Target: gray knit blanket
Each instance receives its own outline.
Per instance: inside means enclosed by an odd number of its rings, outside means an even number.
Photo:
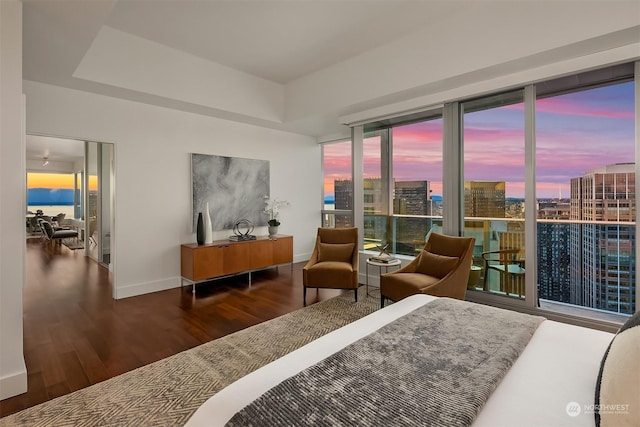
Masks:
[[[543,318],[471,303],[442,298],[415,310],[274,387],[235,415],[227,426],[351,426],[355,425],[414,426],[467,426],[471,424],[493,391],[525,347]]]

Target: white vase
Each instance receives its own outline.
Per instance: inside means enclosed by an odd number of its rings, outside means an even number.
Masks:
[[[213,235],[211,217],[210,219],[209,205],[207,201],[206,206],[206,208],[204,216],[204,222],[205,240],[205,244],[208,244],[213,242]]]
[[[274,238],[277,234],[278,232],[278,226],[268,226],[268,230],[269,236],[270,238]]]

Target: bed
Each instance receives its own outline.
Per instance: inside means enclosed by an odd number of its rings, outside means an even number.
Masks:
[[[535,325],[521,350],[510,360],[497,358],[509,366],[505,374],[497,379],[496,384],[487,390],[487,395],[476,409],[471,409],[471,419],[451,421],[450,425],[471,425],[475,427],[518,426],[594,426],[594,392],[603,357],[615,335],[608,333],[542,319],[534,320]],[[305,371],[324,363],[415,313],[450,299],[416,295],[398,302],[324,336],[238,380],[207,400],[194,414],[187,423],[189,427],[243,424],[237,417],[282,386],[298,377]],[[370,421],[360,413],[375,410],[376,395],[381,387],[369,384],[356,405],[349,406],[356,424],[369,425]],[[251,419],[255,425],[286,425],[307,424],[289,417],[288,408],[299,405],[285,402],[282,412],[286,412],[281,421]],[[449,317],[465,320],[472,324],[478,323],[473,318],[459,313]],[[467,305],[502,312],[508,311],[466,302],[456,301]],[[426,402],[419,399],[418,411],[430,411]],[[400,418],[392,419],[391,424],[406,425],[412,423]],[[497,327],[496,331],[506,330],[511,336],[519,328]],[[317,424],[348,424],[345,422],[329,422],[320,420]],[[269,401],[266,407],[275,409],[275,401]],[[285,394],[294,395],[299,392],[288,390]],[[445,307],[450,313],[457,313],[449,307]],[[475,371],[485,371],[484,365]],[[450,424],[439,421],[430,424]],[[422,420],[417,425],[430,423]],[[394,359],[386,355],[383,359]],[[325,365],[321,371],[329,370]]]

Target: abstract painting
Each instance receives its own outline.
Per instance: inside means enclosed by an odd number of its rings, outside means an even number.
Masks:
[[[205,211],[208,201],[213,231],[231,229],[239,219],[247,219],[257,226],[263,226],[267,224],[267,218],[263,211],[265,204],[265,196],[269,196],[269,186],[270,180],[269,161],[192,153],[191,163],[192,171],[193,199],[193,230],[195,231],[198,214]]]

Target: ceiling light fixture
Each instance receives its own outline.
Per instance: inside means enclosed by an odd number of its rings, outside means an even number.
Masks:
[[[48,157],[44,157],[43,160],[42,166],[43,164],[43,166],[47,166],[49,164],[49,160]]]

